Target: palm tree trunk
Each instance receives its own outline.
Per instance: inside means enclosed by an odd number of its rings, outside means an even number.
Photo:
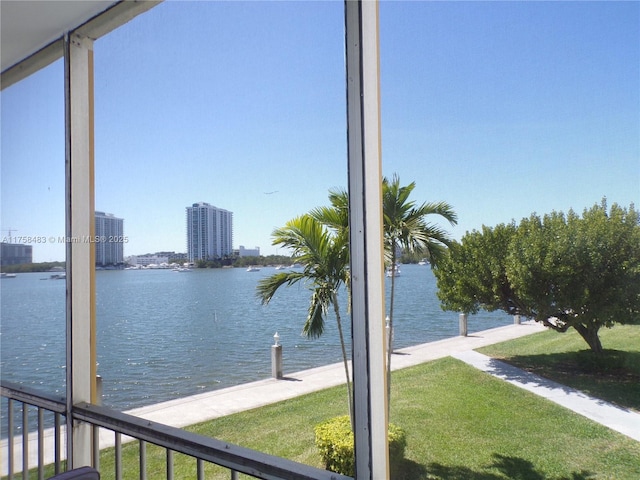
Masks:
[[[343,333],[341,322],[341,317],[339,312],[339,308],[337,294],[333,291],[333,302],[336,318],[342,352],[346,379],[346,383],[348,394],[348,405],[351,422],[352,431],[354,431],[353,404],[352,391],[348,364],[347,353]]]
[[[394,241],[392,244],[391,284],[389,318],[389,333],[387,341],[387,396],[388,418],[390,414],[391,386],[391,363],[392,349],[393,327],[393,319],[395,284],[395,265],[397,260],[396,255],[396,246]]]

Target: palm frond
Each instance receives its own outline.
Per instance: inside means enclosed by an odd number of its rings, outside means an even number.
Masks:
[[[324,331],[324,319],[327,315],[328,307],[331,301],[329,289],[323,288],[318,288],[313,291],[308,312],[308,315],[302,331],[303,335],[312,338],[317,338],[321,336]]]
[[[422,217],[430,215],[436,215],[440,216],[449,222],[453,226],[457,225],[457,215],[450,204],[446,202],[430,202],[428,203],[423,203],[420,207],[416,207],[414,215]]]
[[[299,272],[294,271],[290,272],[283,272],[275,274],[260,280],[258,283],[256,293],[262,304],[268,304],[271,300],[279,288],[283,285],[290,285],[306,278]]]

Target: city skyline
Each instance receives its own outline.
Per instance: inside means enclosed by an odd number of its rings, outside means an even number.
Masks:
[[[347,187],[343,12],[342,2],[166,2],[95,42],[95,207],[112,211],[127,221],[125,253],[185,250],[183,208],[195,199],[210,199],[235,213],[234,245],[260,246],[262,255],[283,253],[270,244],[272,230],[317,206],[327,205],[329,189]],[[468,231],[554,210],[580,212],[607,197],[609,203],[640,205],[640,4],[631,2],[380,2],[382,171],[387,177],[397,173],[404,184],[415,181],[414,201],[447,201],[460,217],[458,226],[441,225],[457,240]],[[64,133],[63,69],[61,60],[2,91],[2,234],[59,238],[64,235]],[[34,261],[64,260],[64,243],[34,245]]]

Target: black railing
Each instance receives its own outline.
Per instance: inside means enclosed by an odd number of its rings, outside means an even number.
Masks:
[[[233,480],[239,472],[256,478],[274,480],[346,480],[350,478],[345,476],[196,434],[177,428],[153,422],[104,407],[80,402],[72,408],[72,419],[92,424],[94,428],[94,466],[99,469],[99,429],[105,429],[114,432],[115,480],[122,478],[122,436],[130,437],[139,441],[139,479],[146,480],[146,444],[154,444],[166,450],[166,480],[173,480],[173,453],[179,453],[193,458],[196,464],[196,479],[204,480],[204,463],[212,463],[228,469]],[[23,471],[23,479],[30,468],[38,469],[38,478],[44,478],[44,464],[53,463],[55,473],[60,472],[62,459],[66,457],[63,447],[64,430],[59,419],[66,413],[64,399],[55,399],[18,385],[2,382],[1,394],[8,399],[8,438],[2,441],[2,457],[7,469],[0,474],[12,479],[17,471]],[[22,402],[23,418],[26,422],[29,405],[37,409],[39,419],[37,432],[28,433],[28,424],[23,424],[19,435],[14,435],[13,408],[15,402]],[[45,410],[54,413],[54,426],[45,431],[43,416]],[[30,445],[37,443],[37,465],[32,464],[29,455]],[[17,453],[20,447],[23,454]],[[44,459],[52,458],[53,462]]]
[[[22,479],[28,478],[29,466],[36,464],[38,479],[44,479],[44,467],[48,464],[54,464],[53,473],[60,473],[62,466],[62,460],[65,456],[63,436],[63,428],[66,409],[64,398],[51,396],[37,391],[32,388],[9,382],[2,381],[0,393],[2,397],[7,399],[6,425],[7,437],[1,441],[2,448],[0,452],[1,468],[0,475],[12,480],[16,472],[22,472]],[[37,419],[37,428],[34,432],[30,432],[30,419],[35,412]],[[15,409],[15,404],[20,404],[21,414]],[[35,451],[35,457],[29,454]],[[16,427],[16,420],[21,424]],[[26,470],[21,467],[27,465]]]

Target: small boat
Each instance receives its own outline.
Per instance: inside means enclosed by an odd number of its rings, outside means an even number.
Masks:
[[[425,259],[423,259],[418,262],[418,265],[423,266],[427,264],[427,260]]]
[[[66,279],[66,273],[62,273],[58,274],[52,274],[50,277],[51,280]]]
[[[255,272],[260,271],[260,268],[259,268],[255,266],[249,266],[246,271],[249,272]]]
[[[1,273],[0,276],[2,279],[9,278],[16,278],[17,275],[14,273]]]
[[[392,267],[387,268],[386,271],[386,276],[389,277],[396,277],[401,275],[401,273],[400,269],[398,265],[395,265],[392,269]]]

